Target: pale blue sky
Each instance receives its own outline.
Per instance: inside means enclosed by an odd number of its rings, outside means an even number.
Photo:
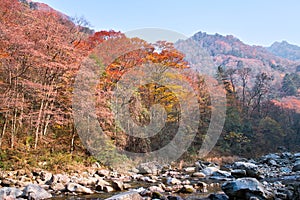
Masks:
[[[96,30],[109,30],[111,29],[123,32],[129,31],[134,29],[150,27],[168,29],[190,36],[199,31],[206,32],[212,34],[218,33],[224,35],[234,35],[247,44],[269,46],[275,41],[280,41],[285,40],[293,44],[300,45],[300,0],[199,0],[104,0],[35,0],[42,3],[43,2],[60,11],[70,16],[83,16],[92,24],[92,28]]]

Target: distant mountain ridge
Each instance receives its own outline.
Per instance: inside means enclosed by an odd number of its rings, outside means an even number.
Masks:
[[[237,90],[241,90],[242,85],[241,78],[238,71],[249,70],[247,77],[250,90],[255,84],[255,80],[258,75],[265,74],[273,79],[269,84],[274,92],[273,96],[279,97],[281,93],[280,89],[284,78],[287,74],[292,74],[300,72],[300,61],[288,59],[277,55],[269,51],[267,47],[251,45],[246,44],[237,38],[231,35],[225,36],[218,34],[208,34],[204,32],[198,32],[189,39],[194,42],[192,43],[187,40],[178,41],[175,45],[180,51],[185,52],[191,68],[201,73],[209,75],[216,76],[218,67],[221,66],[227,73],[231,73],[231,78],[235,84]]]
[[[230,60],[255,61],[253,60],[260,61],[262,65],[282,65],[283,67],[292,68],[296,64],[295,60],[282,56],[278,55],[278,53],[271,52],[269,49],[261,46],[255,46],[247,45],[237,38],[231,35],[223,36],[219,34],[211,35],[204,32],[197,32],[192,38],[199,43],[199,45],[205,49],[215,58],[219,58],[219,63],[222,60],[226,62],[218,64],[228,64]],[[286,45],[286,49],[295,49],[300,48],[295,45]]]
[[[191,37],[199,46],[205,49],[212,58],[216,66],[222,65],[224,67],[229,68],[248,67],[252,69],[254,74],[263,71],[273,75],[278,78],[282,77],[286,73],[292,73],[296,72],[296,68],[300,65],[300,60],[293,60],[279,55],[271,52],[268,48],[261,46],[252,46],[244,43],[237,38],[231,35],[224,36],[219,34],[212,35],[204,32],[198,32]],[[287,45],[286,48],[289,49],[297,49],[297,46],[293,45],[294,46]]]
[[[286,41],[281,41],[283,42],[277,42],[273,43],[270,47],[267,48],[267,50],[275,55],[292,60],[296,61],[300,61],[300,47],[296,45],[291,44]]]

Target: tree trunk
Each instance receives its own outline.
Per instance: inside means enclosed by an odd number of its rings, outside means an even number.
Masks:
[[[8,112],[6,112],[5,116],[5,120],[2,131],[0,139],[0,149],[2,149],[2,141],[6,131],[7,123]]]
[[[36,126],[35,137],[34,149],[38,148],[37,147],[38,142],[39,138],[39,130],[41,122],[43,109],[44,107],[44,99],[43,99],[40,106],[39,113]]]

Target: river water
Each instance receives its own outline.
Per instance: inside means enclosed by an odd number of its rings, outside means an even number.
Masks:
[[[103,200],[119,193],[121,192],[107,193],[101,192],[99,193],[98,193],[90,195],[79,195],[75,196],[71,195],[59,195],[55,196],[50,200]],[[171,196],[179,196],[185,199],[190,199],[207,197],[208,195],[212,193],[216,193],[221,191],[221,188],[219,187],[208,187],[208,192],[202,193],[199,192],[190,194],[166,193],[162,193],[166,196],[170,195]],[[143,184],[144,185],[139,187],[141,187],[148,188]],[[138,187],[133,187],[136,188],[140,188]]]

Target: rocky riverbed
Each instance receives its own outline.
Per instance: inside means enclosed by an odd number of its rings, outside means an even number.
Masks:
[[[67,174],[53,174],[49,172],[37,169],[30,171],[21,170],[15,171],[0,171],[0,199],[12,200],[15,199],[31,199],[35,200],[44,199],[54,199],[58,200],[67,199],[87,199],[146,200],[151,199],[174,200],[227,200],[225,199],[245,200],[280,199],[293,200],[300,199],[300,153],[293,153],[285,152],[266,155],[256,160],[241,159],[238,161],[220,166],[212,162],[202,161],[195,162],[193,165],[183,167],[180,171],[169,166],[162,166],[155,162],[147,163],[143,163],[127,173],[120,173],[95,167],[88,170],[89,171]]]

